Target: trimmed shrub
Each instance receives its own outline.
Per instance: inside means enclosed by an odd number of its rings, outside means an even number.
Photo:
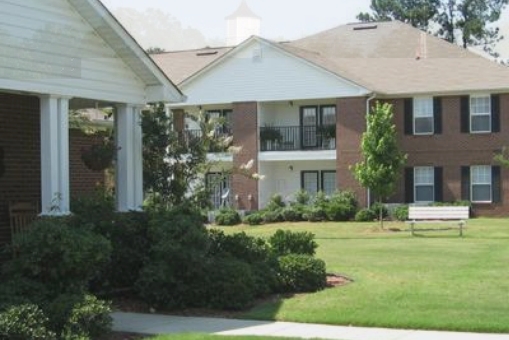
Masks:
[[[266,207],[265,208],[266,211],[279,211],[286,206],[285,201],[284,203],[283,197],[279,194],[274,194],[270,199]]]
[[[219,230],[210,230],[209,233],[211,241],[210,250],[211,257],[229,258],[242,261],[250,265],[252,273],[254,274],[255,288],[254,292],[257,297],[263,296],[273,291],[276,284],[276,276],[277,260],[272,254],[269,246],[265,240],[261,238],[256,238],[243,233],[239,233],[231,235],[227,235],[223,232]]]
[[[377,219],[377,213],[371,209],[365,208],[358,211],[355,216],[355,221],[358,222],[371,222]]]
[[[290,254],[303,254],[313,256],[318,245],[314,240],[314,234],[307,232],[295,232],[289,231],[277,230],[275,234],[270,237],[268,241],[270,245],[273,252],[278,256]]]
[[[376,202],[372,204],[370,208],[376,215],[376,219],[379,220],[380,214],[380,207],[382,210],[382,218],[386,219],[389,215],[389,212],[387,208],[384,204],[379,202]]]
[[[111,249],[110,242],[103,237],[94,233],[88,229],[84,228],[71,227],[66,218],[42,218],[37,221],[30,230],[16,241],[17,247],[17,256],[5,265],[7,276],[20,278],[43,284],[50,295],[56,296],[66,292],[79,292],[85,289],[92,278],[110,259]]]
[[[303,221],[303,215],[305,211],[305,206],[297,205],[293,205],[283,209],[281,213],[285,221],[292,222]]]
[[[78,339],[96,339],[100,336],[107,334],[111,331],[113,319],[110,315],[111,311],[111,307],[109,303],[102,301],[91,295],[85,295],[81,300],[73,304],[64,327],[61,334],[63,339],[69,339],[73,338]]]
[[[263,212],[263,216],[265,224],[266,223],[276,223],[284,221],[284,219],[282,215],[282,209],[280,208],[277,210],[267,210]]]
[[[149,223],[148,237],[150,246],[149,251],[149,257],[141,271],[139,278],[136,283],[136,287],[141,297],[147,302],[155,306],[170,308],[200,306],[204,298],[205,288],[203,283],[207,256],[210,244],[207,231],[201,220],[201,214],[185,207],[178,207],[167,212],[161,212],[154,215]]]
[[[327,218],[332,221],[348,221],[354,218],[357,211],[357,202],[354,194],[348,191],[342,192],[337,192],[330,198],[328,203],[326,209]]]
[[[303,215],[303,219],[308,221],[311,222],[319,222],[326,221],[327,217],[326,208],[319,206],[313,206],[309,208],[308,208],[304,214]]]
[[[264,221],[263,214],[258,212],[256,212],[246,216],[243,221],[244,224],[247,224],[252,226],[256,225],[260,225],[263,224]]]
[[[224,226],[232,226],[240,224],[242,222],[239,214],[236,210],[232,209],[221,209],[217,214],[215,217],[215,222],[217,225]]]
[[[218,257],[211,260],[206,268],[206,285],[207,289],[206,300],[207,306],[218,309],[235,310],[244,309],[253,303],[255,294],[255,280],[250,267],[247,263],[233,258],[222,258]]]
[[[294,198],[296,204],[299,204],[304,206],[308,204],[310,201],[310,196],[308,192],[302,189],[295,193]]]
[[[149,219],[149,215],[144,212],[129,212],[125,213],[114,213],[110,219],[102,221],[97,224],[92,226],[93,231],[101,235],[110,241],[112,248],[111,259],[96,276],[91,285],[92,291],[104,293],[119,288],[131,288],[138,277],[140,271],[148,256],[148,251],[150,247],[147,236]]]
[[[280,290],[283,292],[314,292],[326,288],[326,270],[324,260],[316,259],[309,255],[293,254],[283,256],[279,257],[279,276]]]
[[[399,221],[406,221],[408,218],[408,209],[409,209],[408,205],[403,205],[399,206],[394,209],[392,214],[394,219],[398,220]]]
[[[43,312],[38,306],[30,304],[23,304],[25,305],[12,306],[10,307],[0,314],[0,340],[25,340],[29,339],[34,340],[56,340],[56,334],[48,330],[48,319]]]

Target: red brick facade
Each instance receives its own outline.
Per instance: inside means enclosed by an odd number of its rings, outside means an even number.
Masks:
[[[350,167],[360,161],[362,157],[360,150],[360,146],[362,135],[366,128],[366,122],[365,118],[366,112],[366,98],[362,97],[350,98],[338,99],[336,108],[337,115],[336,119],[337,123],[336,137],[337,149],[337,185],[339,189],[353,191],[356,195],[360,204],[363,205],[367,204],[367,191],[359,185],[352,174]]]
[[[253,172],[258,172],[258,117],[257,115],[258,107],[256,102],[250,102],[246,103],[233,103],[233,144],[242,148],[241,152],[233,156],[234,167],[238,169],[241,165],[253,160],[254,161]],[[258,181],[249,179],[242,175],[234,175],[232,179],[232,188],[234,195],[239,198],[235,203],[236,207],[241,210],[257,210],[259,207],[258,196]]]
[[[41,175],[40,160],[40,107],[39,98],[32,96],[25,96],[0,93],[0,146],[3,150],[5,171],[0,177],[0,245],[10,241],[10,231],[8,213],[8,201],[35,201],[40,202]],[[91,144],[92,140],[78,131],[70,131],[70,159],[71,195],[74,196],[89,192],[94,189],[97,183],[104,183],[104,173],[90,171],[83,164],[80,157],[81,148]]]

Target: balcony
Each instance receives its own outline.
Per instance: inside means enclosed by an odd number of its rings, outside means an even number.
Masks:
[[[281,127],[269,126],[260,128],[260,150],[263,152],[300,151],[336,150],[336,125],[324,125],[322,126],[303,126]]]
[[[189,147],[193,143],[202,143],[204,138],[203,137],[203,131],[198,129],[194,130],[187,130],[180,132],[179,137],[180,143]],[[222,127],[215,130],[213,139],[223,139],[232,136],[232,132],[231,129]],[[228,147],[223,145],[220,143],[215,143],[211,141],[208,152],[211,153],[224,153],[228,151]]]

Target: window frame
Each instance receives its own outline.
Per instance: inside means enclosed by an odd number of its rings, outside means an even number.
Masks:
[[[489,204],[493,203],[493,167],[489,165],[475,165],[470,167],[470,199],[472,203],[483,204]],[[490,198],[489,200],[474,200],[474,186],[489,186]],[[480,183],[474,183],[474,169],[478,169],[480,168],[486,169],[489,176],[489,181]]]
[[[334,194],[335,191],[337,191],[337,179],[336,174],[337,174],[336,170],[323,170],[320,175],[321,179],[321,191],[328,195],[325,191],[324,184],[325,183],[324,178],[325,180],[324,175],[327,174],[334,174],[335,180],[334,190],[330,193],[330,195]]]
[[[436,201],[435,192],[436,192],[435,183],[435,168],[432,166],[419,166],[413,168],[413,179],[414,199],[414,203],[432,203]],[[423,201],[417,200],[418,195],[417,194],[417,188],[420,187],[428,187],[431,186],[432,188],[432,194],[433,196],[431,201]],[[417,180],[417,176],[418,170],[423,170],[425,169],[431,172],[431,179],[432,177],[431,183],[419,183]]]
[[[483,134],[492,133],[493,129],[492,116],[492,111],[491,94],[477,94],[475,95],[470,95],[469,100],[469,126],[471,134]],[[472,109],[473,106],[472,101],[480,98],[484,98],[488,100],[489,109],[487,113],[486,112],[478,113],[474,113]],[[473,118],[477,116],[477,117],[488,116],[489,128],[488,130],[473,130]]]
[[[302,171],[301,172],[301,189],[306,191],[311,195],[314,195],[313,194],[307,191],[305,187],[304,184],[304,180],[305,174],[315,174],[317,179],[317,187],[316,185],[317,190],[316,193],[320,192],[324,192],[325,194],[324,187],[324,174],[333,174],[336,176],[337,171],[335,170],[304,170]],[[335,177],[336,181],[335,185],[334,192],[330,193],[331,196],[337,189],[337,177]]]
[[[420,97],[415,97],[413,98],[412,109],[412,123],[413,135],[418,136],[423,136],[434,135],[435,133],[435,118],[434,97],[428,96],[422,96]],[[431,103],[431,109],[430,114],[429,116],[425,116],[417,117],[416,112],[417,104],[419,101],[423,101],[424,100],[429,100]],[[427,132],[417,132],[416,129],[416,119],[419,118],[431,118],[431,131]]]

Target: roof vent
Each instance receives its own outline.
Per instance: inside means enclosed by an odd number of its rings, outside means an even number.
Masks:
[[[195,55],[199,56],[207,56],[216,55],[219,53],[216,51],[210,51],[206,52],[200,52]]]
[[[354,31],[367,30],[371,30],[376,29],[379,27],[376,25],[364,25],[362,26],[358,26],[353,28]]]
[[[252,50],[252,57],[253,61],[257,61],[258,62],[262,60],[262,49],[260,48],[256,48]]]

